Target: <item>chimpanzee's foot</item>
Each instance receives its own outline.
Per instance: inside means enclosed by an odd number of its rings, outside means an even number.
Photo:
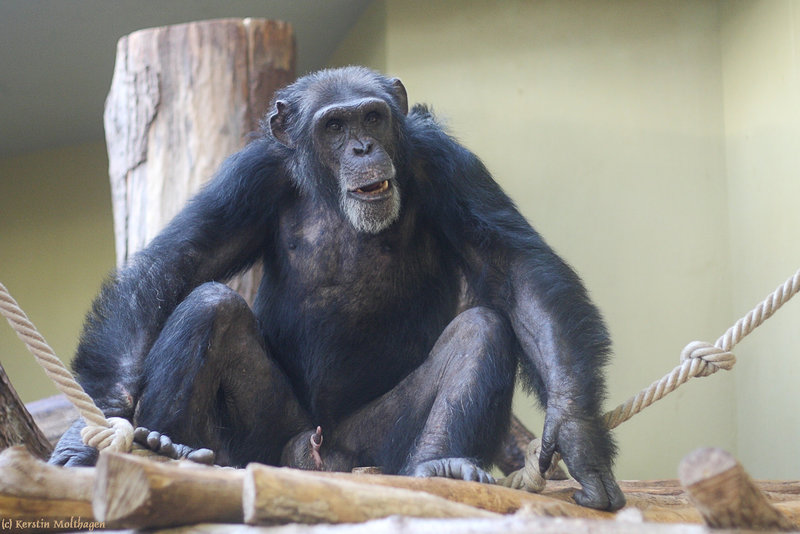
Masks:
[[[420,464],[413,470],[412,475],[419,477],[433,477],[435,476],[494,484],[495,480],[491,475],[468,459],[464,458],[445,458],[443,459],[430,460]]]
[[[95,466],[98,456],[98,450],[83,443],[80,433],[82,429],[86,426],[83,419],[78,419],[73,424],[64,434],[58,442],[49,460],[50,464],[68,467],[91,466]]]
[[[137,427],[134,432],[134,441],[152,451],[172,459],[181,459],[185,458],[192,461],[203,464],[212,465],[215,459],[215,455],[212,450],[205,448],[200,448],[196,449],[183,444],[173,443],[171,439],[166,435],[143,427]]]

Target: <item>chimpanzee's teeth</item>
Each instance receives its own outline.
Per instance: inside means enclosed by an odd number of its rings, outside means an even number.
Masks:
[[[386,191],[389,187],[389,181],[387,180],[382,181],[382,182],[368,186],[364,188],[360,188],[356,189],[356,192],[366,194],[374,194]]]

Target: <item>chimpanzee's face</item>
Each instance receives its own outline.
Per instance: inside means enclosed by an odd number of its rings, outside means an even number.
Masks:
[[[340,206],[346,217],[357,230],[369,233],[377,233],[388,227],[398,218],[400,210],[400,194],[397,183],[395,166],[390,155],[393,151],[394,135],[390,106],[383,100],[376,97],[365,97],[323,106],[314,113],[312,124],[312,134],[318,156],[338,182]]]
[[[376,234],[391,226],[400,216],[401,194],[397,177],[397,153],[401,150],[398,141],[402,136],[403,121],[408,112],[406,89],[398,79],[387,80],[365,69],[351,71],[334,71],[307,77],[280,91],[269,119],[270,132],[276,140],[294,151],[292,175],[300,189],[338,204],[345,218],[360,232]]]

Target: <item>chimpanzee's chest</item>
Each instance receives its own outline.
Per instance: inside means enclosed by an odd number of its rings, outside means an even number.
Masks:
[[[334,211],[323,209],[304,209],[297,211],[287,211],[281,215],[277,239],[277,246],[280,257],[279,270],[289,279],[298,297],[302,296],[303,306],[345,305],[355,313],[363,306],[365,310],[370,308],[377,302],[393,298],[404,289],[395,286],[395,278],[416,269],[416,276],[424,276],[426,268],[414,252],[406,257],[402,236],[397,232],[387,232],[383,235],[372,235],[358,233]]]
[[[311,410],[317,412],[317,406],[333,418],[389,390],[425,358],[445,326],[455,314],[459,297],[458,275],[433,230],[422,227],[411,214],[403,216],[389,229],[374,235],[358,232],[334,210],[307,202],[284,207],[275,236],[275,256],[265,259],[265,272],[256,307],[268,345]]]

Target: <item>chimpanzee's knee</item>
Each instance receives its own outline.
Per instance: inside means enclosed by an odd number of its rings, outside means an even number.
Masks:
[[[517,362],[516,355],[518,349],[509,321],[496,311],[486,307],[474,307],[464,311],[453,319],[442,334],[432,352],[434,356],[444,354],[450,359],[457,358],[462,366],[467,363],[464,358],[478,365],[490,363],[492,368],[504,376],[514,377]]]
[[[165,365],[172,366],[180,362],[193,367],[203,363],[207,365],[215,358],[220,357],[229,363],[234,354],[231,349],[240,345],[243,340],[248,340],[252,344],[261,344],[256,318],[245,300],[234,290],[223,284],[215,282],[208,282],[197,287],[178,305],[169,318],[146,360],[146,365]],[[171,353],[184,354],[179,360],[169,357]]]
[[[251,360],[264,358],[263,345],[254,316],[244,299],[231,289],[221,283],[206,283],[193,290],[173,311],[145,359],[142,370],[143,382],[136,414],[137,424],[167,433],[175,440],[186,439],[171,428],[182,423],[177,414],[189,411],[200,413],[208,411],[215,401],[215,392],[234,367],[250,367]]]
[[[244,298],[231,288],[224,284],[216,282],[208,282],[196,287],[173,312],[173,316],[179,316],[181,320],[186,320],[188,316],[196,316],[201,320],[210,320],[217,321],[221,318],[228,323],[239,323],[242,319],[255,320],[252,312]]]
[[[287,378],[267,350],[255,316],[243,298],[222,283],[206,283],[193,290],[171,314],[144,362],[142,391],[135,416],[136,424],[165,434],[175,441],[194,448],[203,447],[213,449],[220,464],[243,466],[248,462],[277,463],[283,446],[290,437],[311,426],[307,415],[299,404]]]

